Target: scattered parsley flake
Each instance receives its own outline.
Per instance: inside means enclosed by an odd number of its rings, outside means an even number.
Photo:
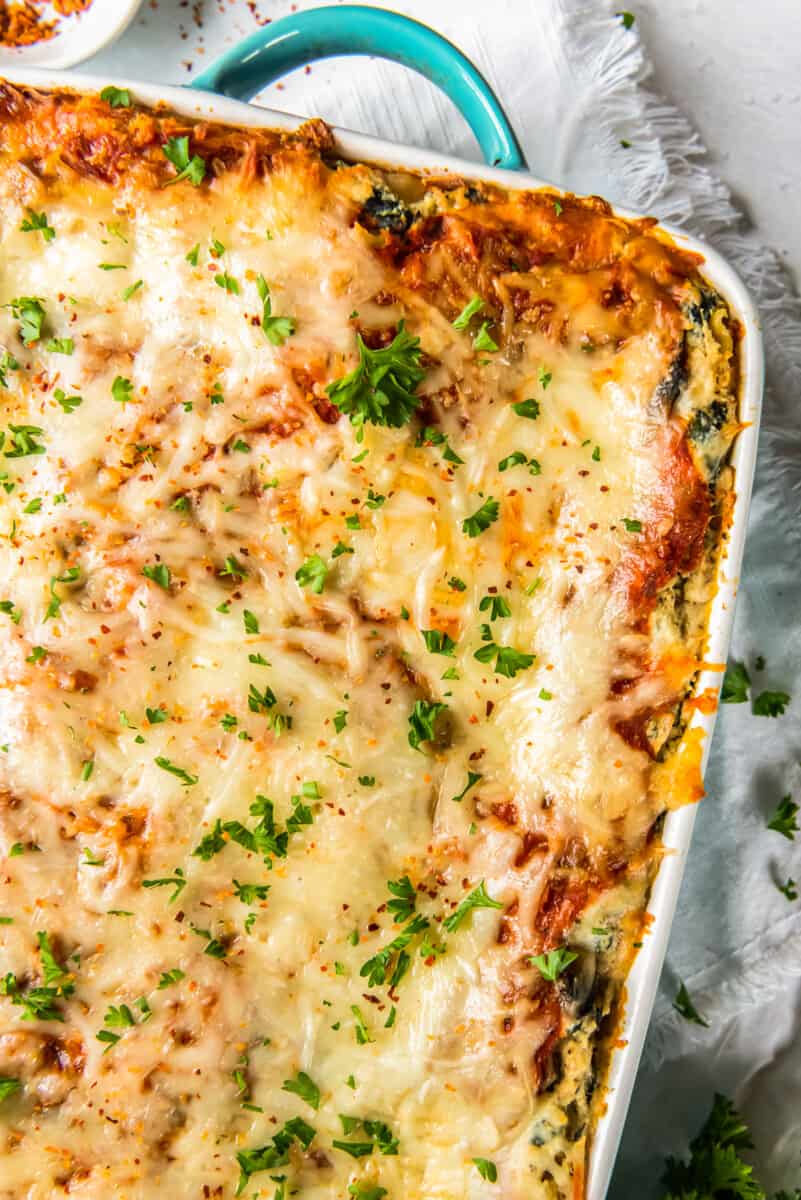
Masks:
[[[189,773],[182,768],[174,764],[167,758],[163,756],[157,756],[154,761],[163,770],[179,779],[183,786],[189,787],[195,785],[198,781],[198,777]]]
[[[475,1165],[481,1177],[486,1180],[493,1183],[497,1181],[497,1166],[491,1161],[484,1158],[477,1157],[472,1159],[473,1164]]]
[[[759,716],[775,718],[783,715],[791,700],[790,694],[782,691],[763,691],[752,700],[752,714]]]
[[[170,568],[164,563],[146,564],[142,566],[142,574],[164,590],[169,590],[171,583],[171,575]]]
[[[433,741],[435,737],[435,724],[439,715],[447,710],[447,705],[439,702],[430,702],[423,700],[418,700],[408,718],[409,726],[408,740],[413,749],[419,749],[422,742]]]
[[[698,1011],[693,1003],[685,984],[681,982],[672,1006],[683,1018],[689,1022],[708,1028],[708,1023]]]
[[[301,587],[308,587],[314,594],[321,594],[324,588],[328,571],[327,565],[318,553],[309,557],[295,573],[295,578]]]
[[[451,802],[461,802],[472,787],[482,779],[482,774],[468,770],[467,777],[467,781],[461,792],[451,798]]]
[[[799,812],[799,805],[793,802],[789,794],[782,798],[767,824],[767,828],[779,833],[788,840],[794,840],[795,834],[800,830],[796,819]]]
[[[316,1111],[319,1107],[320,1101],[320,1089],[305,1072],[300,1071],[293,1079],[288,1079],[283,1082],[281,1090],[290,1093],[297,1095]]]
[[[107,86],[101,91],[100,96],[101,100],[105,101],[113,108],[127,108],[131,107],[131,97],[128,89],[121,89],[114,86]]]
[[[447,633],[442,631],[432,629],[430,630],[421,630],[421,635],[429,652],[449,657],[453,657],[457,644]]]
[[[511,406],[514,412],[521,417],[533,420],[538,418],[540,411],[540,403],[534,398],[529,398],[522,401],[514,403]]]
[[[180,137],[171,137],[162,147],[163,153],[176,169],[177,174],[166,186],[174,185],[184,179],[188,179],[193,186],[199,187],[206,175],[206,164],[203,158],[198,155],[189,156],[189,137],[185,135]]]
[[[484,881],[483,881],[463,900],[452,914],[443,921],[443,927],[449,932],[455,932],[464,922],[474,909],[482,908],[503,909],[504,905],[500,902],[492,899],[487,892]]]
[[[119,403],[124,407],[126,403],[131,402],[133,391],[133,383],[128,379],[118,375],[113,382],[111,390],[113,400]]]
[[[578,954],[569,950],[565,947],[560,947],[536,956],[531,956],[529,960],[532,966],[536,966],[541,976],[548,981],[554,982],[566,969],[570,964],[578,958]]]
[[[474,295],[468,302],[452,323],[453,328],[459,331],[464,331],[468,326],[473,316],[480,312],[484,305],[484,301],[477,295]]]
[[[45,212],[38,213],[28,207],[28,215],[22,222],[20,228],[22,232],[42,232],[43,240],[47,243],[53,240],[56,235],[56,230],[49,225],[47,216]]]
[[[500,512],[499,502],[490,497],[469,517],[462,521],[462,531],[471,538],[475,538],[485,531],[498,519]]]
[[[273,315],[270,288],[263,276],[259,275],[256,282],[258,293],[263,305],[263,312],[261,322],[262,329],[266,337],[273,345],[280,346],[296,331],[296,321],[291,317]]]

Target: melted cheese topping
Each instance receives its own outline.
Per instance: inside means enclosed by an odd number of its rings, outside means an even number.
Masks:
[[[581,1196],[595,1043],[630,955],[651,867],[650,833],[667,800],[648,750],[628,725],[673,717],[696,664],[695,643],[678,667],[676,622],[651,619],[652,601],[631,579],[655,568],[644,546],[663,548],[676,522],[676,447],[687,425],[656,397],[688,324],[645,271],[637,281],[638,320],[603,301],[607,277],[545,266],[493,273],[495,352],[474,345],[483,314],[464,331],[452,326],[466,293],[460,228],[430,252],[421,288],[418,261],[391,266],[385,236],[358,219],[380,176],[363,166],[330,171],[302,147],[256,180],[230,170],[201,187],[107,186],[90,177],[43,181],[12,156],[0,168],[0,343],[10,355],[2,406],[0,783],[5,996],[0,998],[0,1074],[22,1085],[5,1103],[0,1197],[146,1200],[161,1195],[248,1196],[298,1194],[309,1200],[386,1195],[392,1200]],[[423,345],[425,422],[358,430],[327,403],[325,386],[354,367],[357,332],[387,343],[402,320]],[[273,314],[292,317],[295,334],[274,345],[262,329],[258,275],[269,282]],[[19,297],[38,298],[45,314],[41,337],[21,344]],[[410,717],[419,705],[441,704],[434,737],[410,745]],[[532,657],[509,676],[476,657],[489,643]],[[551,982],[531,958],[568,945],[574,961]],[[462,524],[492,497],[499,516],[472,538]],[[322,591],[303,585],[302,566],[315,554],[325,563]],[[44,1020],[24,1000],[49,982],[56,990]],[[55,237],[21,229],[30,212],[44,212]],[[691,380],[705,406],[711,395],[699,352]],[[445,923],[482,883],[489,902]],[[364,965],[406,930],[382,973]],[[448,655],[426,648],[427,630],[453,639]],[[504,200],[486,206],[486,221],[513,219]],[[433,425],[448,443],[418,434]]]

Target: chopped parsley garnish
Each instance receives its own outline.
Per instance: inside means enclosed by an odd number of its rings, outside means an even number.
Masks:
[[[37,497],[33,499],[24,507],[23,512],[25,514],[35,514],[41,511],[42,499]]]
[[[596,445],[591,456],[593,461],[597,462],[601,462],[601,453],[600,446]]]
[[[461,792],[450,798],[454,802],[461,802],[464,798],[469,790],[482,778],[482,774],[468,770],[467,781]]]
[[[529,961],[531,965],[536,966],[541,976],[548,981],[553,982],[563,973],[570,964],[578,958],[577,953],[570,951],[565,947],[560,947],[543,954],[530,957]]]
[[[359,364],[355,369],[326,388],[330,400],[341,412],[349,416],[351,423],[360,431],[366,422],[399,428],[407,423],[422,400],[414,392],[426,373],[420,366],[420,339],[409,334],[402,319],[395,337],[389,345],[372,351],[357,334]]]
[[[386,496],[375,492],[369,487],[367,499],[365,501],[365,505],[368,509],[375,510],[381,507],[386,502]]]
[[[198,857],[207,862],[226,847],[227,839],[223,836],[222,823],[218,817],[211,832],[203,836],[199,844],[192,852],[193,856]]]
[[[26,662],[35,665],[42,661],[47,656],[47,650],[41,646],[34,646],[30,655],[26,657]]]
[[[345,523],[346,527],[352,530],[357,530],[361,528],[361,522],[358,514],[351,514],[345,518]]]
[[[80,570],[76,567],[68,569],[65,573],[60,576],[51,577],[50,582],[50,589],[51,597],[44,618],[45,622],[58,616],[60,611],[62,601],[55,590],[55,583],[67,584],[76,582],[80,576]]]
[[[354,552],[353,548],[349,546],[340,540],[339,540],[333,548],[330,556],[335,559],[345,554],[353,554]]]
[[[9,616],[14,624],[19,624],[22,616],[22,610],[14,605],[12,601],[3,599],[0,603],[0,613]]]
[[[491,497],[484,501],[478,510],[462,522],[462,531],[471,538],[475,538],[485,531],[498,519],[500,511],[499,503]]]
[[[629,11],[622,10],[615,13],[621,20],[621,23],[624,29],[630,30],[635,22],[635,15]]]
[[[497,1181],[497,1166],[491,1161],[484,1158],[477,1157],[472,1159],[473,1164],[475,1165],[481,1177],[486,1180],[493,1183]]]
[[[131,1010],[127,1004],[123,1004],[118,1006],[111,1005],[108,1010],[104,1018],[104,1024],[114,1028],[123,1028],[135,1026],[135,1019]]]
[[[321,594],[324,588],[328,571],[327,565],[319,554],[313,554],[295,573],[295,578],[301,587],[306,587],[316,594]]]
[[[501,618],[506,618],[511,616],[511,610],[505,598],[495,594],[487,594],[480,600],[479,609],[482,613],[489,610],[489,620],[492,621]]]
[[[47,216],[45,212],[38,213],[29,208],[27,211],[28,215],[22,222],[20,228],[22,232],[41,232],[45,243],[52,241],[56,235],[55,230],[49,225]]]
[[[198,776],[193,775],[182,768],[174,764],[167,758],[163,756],[157,756],[154,761],[162,770],[175,776],[183,785],[187,787],[195,785],[198,781]]]
[[[552,380],[552,373],[548,371],[541,365],[538,370],[538,380],[544,391],[547,388]]]
[[[218,573],[220,577],[228,577],[240,580],[247,576],[247,571],[238,561],[234,555],[228,555],[225,560],[224,566]]]
[[[240,1169],[240,1176],[235,1195],[240,1197],[253,1174],[263,1171],[270,1171],[286,1165],[289,1161],[289,1149],[296,1139],[304,1150],[308,1149],[316,1135],[316,1131],[299,1116],[285,1123],[269,1142],[260,1148],[237,1152],[237,1159]]]
[[[637,533],[642,531],[642,522],[638,519],[623,518],[623,524],[627,532]]]
[[[453,328],[459,331],[466,330],[473,316],[480,312],[484,305],[483,301],[479,296],[474,295],[462,310],[452,323]]]
[[[167,187],[186,179],[194,186],[199,187],[206,175],[206,164],[203,158],[198,155],[190,156],[189,147],[189,137],[185,135],[178,137],[172,137],[161,147],[166,158],[170,161],[177,171],[176,177],[169,181]]]
[[[444,656],[453,657],[457,644],[446,632],[430,629],[432,630],[421,630],[421,634],[425,643],[426,647],[429,652],[439,654]]]
[[[142,574],[147,578],[165,590],[169,590],[171,582],[171,575],[170,568],[164,563],[146,564],[142,566]]]
[[[467,584],[460,578],[452,575],[448,580],[448,587],[457,592],[465,592]]]
[[[683,1018],[689,1022],[708,1028],[708,1023],[698,1011],[693,1003],[685,984],[681,982],[672,1006]]]
[[[0,1076],[0,1104],[16,1092],[22,1088],[22,1084],[20,1080],[6,1076]]]
[[[782,798],[767,824],[767,828],[779,833],[787,839],[792,841],[799,830],[796,818],[799,811],[799,805],[793,802],[789,794]]]
[[[427,426],[419,432],[415,441],[415,446],[444,446],[443,455],[444,460],[456,466],[463,465],[464,460],[455,453],[450,446],[447,436],[443,432],[432,426]]]
[[[334,1148],[344,1151],[352,1157],[356,1159],[368,1156],[372,1154],[374,1147],[373,1142],[347,1142],[333,1138],[332,1143]]]
[[[402,923],[408,920],[414,915],[416,904],[416,894],[410,878],[406,875],[395,881],[389,880],[387,884],[388,889],[394,898],[386,903],[387,910],[393,914],[393,920],[397,923]]]
[[[141,278],[124,289],[121,294],[121,298],[125,302],[129,301],[133,296],[137,292],[143,287],[143,280]]]
[[[4,449],[5,458],[18,458],[46,453],[45,447],[37,442],[36,438],[42,435],[44,431],[40,427],[29,425],[17,425],[9,423],[8,427],[10,435],[9,444],[11,448]],[[0,432],[0,449],[4,448],[6,435]]]
[[[549,701],[553,699],[553,694],[545,689],[546,688],[541,688],[538,694],[538,698],[544,701]]]
[[[464,923],[474,909],[482,908],[503,909],[504,905],[500,902],[493,900],[487,892],[484,881],[482,881],[459,905],[456,909],[443,923],[443,927],[449,932],[454,932]]]
[[[240,883],[237,879],[233,880],[236,898],[245,904],[253,904],[259,901],[266,900],[271,889],[269,884]]]
[[[517,465],[523,465],[527,464],[528,460],[527,456],[521,451],[515,451],[498,462],[498,470],[503,473]]]
[[[128,269],[125,264],[111,263],[98,263],[98,269],[109,272],[119,270],[124,270]]]
[[[131,401],[133,390],[133,383],[128,379],[118,375],[113,381],[111,390],[113,400],[121,404],[124,408],[125,404]]]
[[[788,878],[785,884],[776,883],[777,888],[786,898],[790,902],[796,901],[799,897],[798,887],[794,879]]]
[[[362,775],[358,777],[358,781],[361,786],[367,787],[371,787],[375,786],[376,778],[375,776]]]
[[[512,404],[512,408],[515,413],[521,417],[533,420],[538,418],[540,411],[540,406],[538,401],[532,397]]]
[[[7,351],[3,351],[0,357],[0,385],[4,388],[8,388],[7,372],[19,370],[19,362]]]
[[[421,743],[435,740],[435,724],[438,716],[447,710],[447,706],[443,703],[418,700],[409,718],[409,727],[408,740],[413,749],[419,749]]]
[[[782,691],[763,691],[753,699],[752,706],[753,715],[776,718],[783,715],[791,700],[790,695]]]
[[[290,1093],[297,1095],[316,1111],[319,1107],[320,1101],[320,1089],[305,1072],[299,1071],[294,1079],[288,1079],[283,1082],[281,1090]]]
[[[105,101],[113,108],[126,108],[131,107],[131,97],[128,89],[121,89],[114,86],[108,86],[100,92],[100,98]]]
[[[260,630],[258,619],[256,617],[250,610],[245,609],[243,612],[243,620],[245,632],[248,634],[259,634]]]
[[[362,1045],[370,1043],[374,1041],[370,1033],[360,1009],[357,1005],[351,1005],[351,1012],[354,1018],[354,1027],[355,1037],[358,1044]]]
[[[478,351],[493,352],[498,351],[499,347],[489,332],[490,321],[483,321],[473,340],[473,348]]]
[[[179,982],[185,977],[185,973],[180,968],[174,968],[162,972],[157,987],[158,990],[163,990]]]
[[[38,297],[20,297],[12,300],[6,307],[10,308],[14,317],[19,321],[19,336],[25,346],[29,346],[40,340],[46,315],[43,303]]]
[[[749,696],[750,678],[744,663],[737,661],[732,661],[727,666],[721,690],[721,703],[743,703],[747,701]]]
[[[65,413],[70,414],[83,403],[83,398],[79,395],[68,396],[61,388],[54,389],[54,397]]]
[[[347,722],[348,714],[347,710],[338,710],[334,715],[333,722],[336,732],[339,733],[347,726]]]
[[[146,706],[145,712],[148,723],[152,725],[163,723],[168,720],[168,714],[164,708],[160,707],[152,708]]]
[[[199,266],[198,265],[200,248],[200,244],[198,243],[185,255],[185,260],[195,267]]]
[[[240,293],[239,283],[236,279],[226,272],[215,275],[214,280],[216,285],[230,294],[239,295]]]
[[[355,1183],[348,1186],[348,1194],[355,1200],[383,1200],[387,1195],[387,1189],[377,1185],[366,1184],[362,1183]]]
[[[474,658],[483,663],[489,663],[495,660],[494,667],[495,673],[508,678],[514,678],[517,673],[528,668],[534,663],[536,655],[520,651],[508,646],[499,646],[493,641],[489,641],[474,653]]]
[[[295,320],[291,317],[273,315],[270,288],[263,276],[259,275],[256,282],[258,293],[263,305],[263,311],[261,323],[262,329],[267,339],[274,345],[279,346],[295,332],[296,326]]]

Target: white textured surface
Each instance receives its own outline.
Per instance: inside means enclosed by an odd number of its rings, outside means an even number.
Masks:
[[[798,879],[801,875],[799,849],[764,831],[765,815],[784,791],[801,792],[791,734],[798,718],[798,703],[782,722],[762,722],[756,739],[747,706],[725,711],[719,723],[709,787],[699,822],[655,1022],[651,1059],[662,1066],[641,1072],[615,1183],[613,1200],[643,1200],[654,1192],[663,1153],[685,1146],[716,1088],[736,1096],[749,1115],[772,1186],[796,1186],[801,1110],[798,1022],[801,1009],[799,913],[766,883],[771,860]],[[776,247],[796,277],[801,277],[801,228],[797,220],[801,166],[801,21],[797,0],[732,0],[723,8],[712,0],[626,0],[656,71],[651,82],[691,120],[711,148],[713,165],[757,224],[758,239]],[[643,179],[631,177],[616,142],[594,137],[597,76],[609,67],[595,45],[576,56],[589,17],[613,6],[594,0],[577,16],[578,0],[473,0],[395,3],[440,27],[477,59],[513,112],[534,168],[579,189],[603,191],[619,199],[643,194]],[[801,520],[792,514],[801,497],[801,440],[786,431],[798,425],[795,386],[801,363],[783,363],[785,390],[775,387],[766,412],[762,465],[746,579],[738,613],[737,654],[767,654],[771,674],[763,686],[782,687],[801,675],[801,639],[786,632],[801,553]],[[448,105],[401,71],[352,62],[327,63],[265,94],[269,105],[328,116],[357,128],[474,155],[469,136]],[[256,27],[245,0],[206,0],[207,28],[198,33],[182,0],[161,0],[113,50],[90,63],[88,68],[172,82],[191,78],[181,60],[193,60],[196,74],[219,51]],[[656,210],[686,215],[691,228],[719,228],[720,204],[696,180],[667,192],[653,189]],[[710,1033],[671,1020],[670,999],[682,974],[712,1020]],[[556,106],[552,88],[554,63],[575,83]],[[781,353],[798,354],[798,334],[768,346],[781,371]],[[574,15],[560,32],[542,16],[561,7]],[[291,8],[284,0],[261,1],[263,15],[282,16]],[[657,132],[680,141],[684,132],[669,117]],[[762,262],[758,245],[747,258],[752,271]],[[590,136],[581,137],[582,119],[590,124]],[[646,136],[639,125],[624,135]],[[197,55],[201,36],[209,53]],[[574,40],[570,64],[564,50]]]

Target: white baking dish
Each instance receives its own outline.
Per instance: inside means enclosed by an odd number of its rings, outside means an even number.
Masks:
[[[728,302],[743,330],[740,346],[741,391],[740,417],[744,427],[734,445],[732,459],[736,474],[736,497],[732,523],[720,563],[717,593],[712,608],[706,660],[712,667],[701,672],[696,692],[719,692],[729,644],[746,533],[751,489],[756,457],[763,384],[763,352],[758,311],[735,271],[716,251],[678,229],[665,227],[679,245],[704,257],[702,272]],[[662,840],[670,852],[661,866],[648,908],[654,919],[649,934],[629,976],[621,1048],[613,1055],[606,1112],[600,1122],[592,1145],[587,1196],[591,1200],[602,1200],[607,1192],[657,988],[695,820],[694,805],[668,815]],[[8,81],[46,88],[62,87],[95,92],[110,84],[128,87],[135,99],[149,105],[164,104],[187,117],[206,118],[235,125],[293,130],[303,119],[201,91],[72,73],[17,69],[3,71]],[[485,166],[336,128],[335,135],[342,158],[397,165],[426,173],[454,173],[460,176],[492,181],[511,189],[529,189],[555,186],[528,173]],[[695,712],[691,724],[706,731],[703,766],[708,758],[715,715]],[[619,208],[618,214],[629,219],[641,215]]]

